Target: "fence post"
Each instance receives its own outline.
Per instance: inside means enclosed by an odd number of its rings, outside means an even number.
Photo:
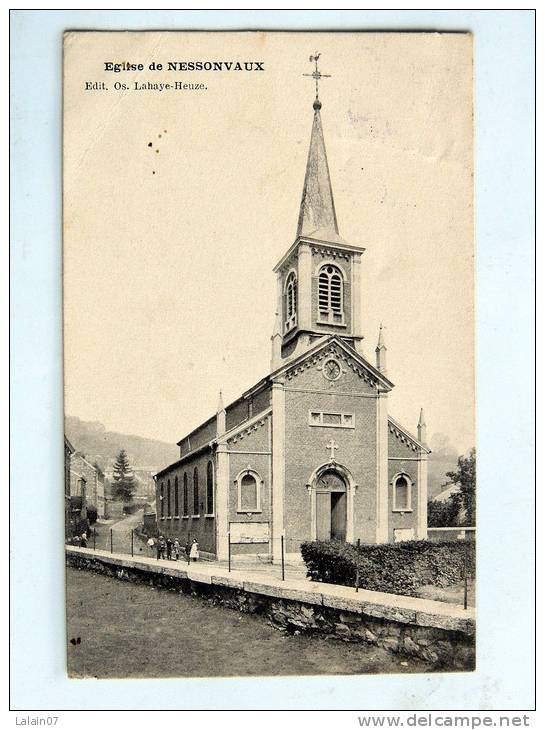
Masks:
[[[463,568],[464,582],[464,609],[467,610],[468,604],[468,564],[468,543],[467,536],[464,536],[464,564]]]
[[[131,530],[131,556],[134,556],[134,530]]]
[[[110,541],[111,553],[113,553],[113,530],[114,529],[110,528]]]
[[[284,542],[284,536],[282,533],[281,538],[281,563],[282,577],[282,581],[286,580],[285,579],[285,569]]]
[[[228,572],[231,572],[231,545],[230,536],[230,532],[229,530],[227,534],[228,538]]]
[[[355,590],[357,593],[359,589],[359,568],[357,565],[356,569]],[[359,549],[360,548],[361,540],[359,537],[357,540],[357,549]]]

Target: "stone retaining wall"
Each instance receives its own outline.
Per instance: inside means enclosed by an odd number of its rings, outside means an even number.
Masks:
[[[82,553],[70,548],[67,552],[67,564],[75,568],[90,570],[123,580],[144,583],[153,586],[203,598],[232,609],[264,616],[278,629],[292,633],[314,633],[351,642],[362,642],[376,645],[397,653],[418,657],[434,664],[436,668],[467,671],[475,668],[474,621],[415,613],[406,609],[364,602],[358,604],[341,596],[327,595],[314,590],[289,591],[290,599],[284,598],[288,591],[279,586],[242,580],[232,575],[200,575],[196,581],[186,571],[166,565],[136,565],[134,560],[111,556],[105,557]]]

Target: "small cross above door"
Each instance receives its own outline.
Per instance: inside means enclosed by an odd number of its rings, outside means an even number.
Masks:
[[[335,461],[335,450],[339,448],[335,441],[331,438],[329,442],[326,446],[326,448],[330,450],[330,457],[331,461]]]

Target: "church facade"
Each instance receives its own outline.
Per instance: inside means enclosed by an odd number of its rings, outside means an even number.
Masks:
[[[394,386],[386,371],[386,344],[380,331],[373,365],[363,356],[360,314],[360,268],[364,249],[346,242],[339,234],[321,120],[321,103],[316,95],[307,166],[295,241],[275,267],[277,282],[276,322],[271,344],[270,374],[226,407],[220,398],[216,414],[179,441],[180,459],[155,475],[158,533],[186,542],[195,538],[205,556],[225,560],[230,555],[255,555],[278,562],[283,548],[288,557],[298,556],[301,543],[313,539],[374,543],[427,538],[427,463],[426,428],[422,410],[415,436],[388,415],[388,395]]]

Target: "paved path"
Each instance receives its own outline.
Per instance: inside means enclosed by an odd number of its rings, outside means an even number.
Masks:
[[[110,564],[128,568],[137,568],[203,583],[222,585],[243,591],[332,607],[355,613],[365,613],[378,618],[390,619],[400,622],[459,631],[472,634],[475,627],[475,610],[434,600],[385,593],[361,589],[357,592],[352,587],[310,581],[301,575],[289,576],[284,580],[271,572],[276,566],[271,566],[271,571],[263,570],[257,573],[246,568],[237,568],[229,572],[225,566],[214,562],[201,561],[196,563],[160,560],[151,557],[114,554],[104,551],[66,546],[66,554],[95,556],[100,560]]]
[[[96,548],[102,550],[110,550],[110,530],[112,531],[113,545],[114,553],[131,554],[131,533],[143,519],[143,510],[141,509],[132,514],[128,515],[115,522],[102,523],[98,522],[92,527],[96,532]],[[144,547],[142,542],[138,536],[134,534],[134,547],[135,553],[141,553],[140,548]],[[93,539],[90,539],[90,546],[93,546]]]

